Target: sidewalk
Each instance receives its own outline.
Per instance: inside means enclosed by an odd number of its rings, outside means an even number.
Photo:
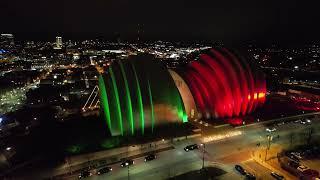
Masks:
[[[291,179],[293,180],[298,178],[292,175],[288,172],[281,168],[281,167],[278,161],[277,154],[281,152],[283,148],[281,146],[277,145],[272,145],[268,151],[267,152],[267,159],[266,156],[266,147],[261,147],[257,150],[252,152],[251,155],[252,159],[258,163],[266,168],[272,170],[270,171],[276,172],[282,175],[287,179]]]

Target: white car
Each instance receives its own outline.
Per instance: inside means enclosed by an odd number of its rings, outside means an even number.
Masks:
[[[291,152],[292,155],[299,159],[303,159],[300,153],[298,152]]]
[[[296,169],[302,172],[309,169],[308,167],[301,165]]]
[[[281,126],[285,124],[285,122],[280,122],[276,124],[279,126]]]
[[[276,131],[276,128],[272,127],[268,128],[266,128],[266,131],[270,133]]]
[[[305,119],[304,122],[307,122],[305,123],[310,124],[312,121],[309,119]]]
[[[311,124],[311,120],[309,119],[303,119],[305,120],[301,120],[300,123],[303,124]]]

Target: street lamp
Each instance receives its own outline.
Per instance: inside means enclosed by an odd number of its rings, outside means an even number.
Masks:
[[[129,180],[130,180],[130,175],[129,164],[127,167],[128,179]]]
[[[267,135],[267,138],[268,142],[266,150],[265,161],[267,160],[267,153],[270,148],[272,139],[273,136],[271,135],[272,131],[269,131],[269,135]]]
[[[202,163],[202,169],[204,169],[204,161],[205,149],[205,145],[206,144],[202,143],[199,145],[202,146],[203,150],[203,154]]]

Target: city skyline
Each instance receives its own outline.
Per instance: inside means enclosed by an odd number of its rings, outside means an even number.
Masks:
[[[59,179],[114,180],[190,180],[207,180],[211,179],[232,180],[273,180],[315,180],[320,178],[320,28],[317,21],[320,17],[318,12],[319,2],[313,1],[284,0],[280,1],[255,0],[194,1],[184,0],[164,1],[130,0],[54,0],[40,1],[2,0],[0,8],[0,179],[9,180]]]
[[[135,39],[139,30],[141,39],[148,40],[155,40],[159,39],[170,40],[186,40],[193,41],[198,40],[217,41],[221,41],[229,43],[235,43],[252,40],[263,41],[276,41],[284,43],[298,43],[303,42],[318,41],[320,37],[318,32],[320,28],[314,20],[318,19],[320,15],[316,13],[318,5],[317,1],[310,1],[307,3],[302,3],[298,1],[291,1],[287,0],[279,2],[265,1],[222,1],[218,2],[206,1],[164,1],[152,3],[145,1],[136,2],[111,0],[109,1],[100,1],[96,0],[89,3],[82,1],[46,1],[45,4],[38,0],[34,0],[25,2],[15,0],[13,1],[5,1],[1,7],[0,15],[2,18],[2,29],[3,33],[13,33],[22,39],[45,39],[52,34],[52,38],[57,35],[72,39],[104,37],[108,39],[116,39],[120,37],[124,39]]]

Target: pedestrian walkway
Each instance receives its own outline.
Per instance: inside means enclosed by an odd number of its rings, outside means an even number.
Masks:
[[[255,151],[253,151],[251,155],[253,160],[255,161],[266,168],[272,171],[272,172],[276,172],[284,176],[285,176],[286,179],[295,179],[297,178],[286,171],[282,169],[278,161],[277,155],[283,150],[282,146],[278,145],[272,145],[269,150],[266,150],[266,147],[262,147],[258,149]]]

